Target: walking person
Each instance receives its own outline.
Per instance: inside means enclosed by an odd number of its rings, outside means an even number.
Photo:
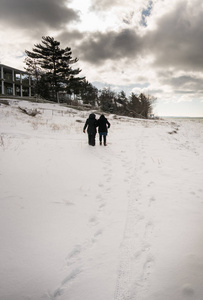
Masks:
[[[88,144],[92,146],[95,146],[95,137],[97,132],[96,128],[97,126],[97,122],[95,114],[91,113],[93,114],[90,114],[88,119],[87,119],[83,129],[84,134],[87,127],[88,139]]]
[[[107,134],[108,132],[108,128],[110,128],[110,124],[108,120],[107,119],[104,115],[101,115],[97,122],[97,125],[99,129],[98,128],[99,133],[99,137],[100,145],[102,145],[102,138],[103,136],[103,140],[104,146],[107,146],[106,141]]]

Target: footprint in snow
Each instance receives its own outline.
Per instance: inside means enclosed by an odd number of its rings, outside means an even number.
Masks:
[[[62,286],[66,285],[74,280],[78,275],[79,274],[81,273],[81,269],[79,268],[74,269],[62,282],[61,285]]]
[[[106,192],[110,192],[111,190],[111,188],[109,186],[107,189],[106,187]]]
[[[96,200],[97,198],[100,202],[101,201],[103,200],[103,196],[100,194],[99,193],[96,197]]]
[[[151,204],[157,200],[152,196],[149,200],[148,206],[151,207],[149,206],[153,205]]]
[[[100,230],[96,231],[92,239],[92,242],[93,244],[97,242],[99,238],[102,234],[102,233],[103,232],[101,228]]]
[[[152,268],[154,263],[154,259],[152,257],[148,257],[143,266],[143,275],[142,273],[144,280],[147,280],[152,271]]]
[[[73,264],[77,258],[80,253],[81,253],[82,249],[81,245],[76,245],[73,249],[68,255],[66,258],[67,264],[67,266],[69,266]]]
[[[74,269],[67,277],[63,278],[65,279],[61,282],[60,288],[59,286],[53,293],[48,293],[48,296],[50,300],[54,300],[58,298],[64,294],[64,292],[65,288],[69,287],[67,286],[73,283],[77,276],[81,273],[81,269],[79,268]]]
[[[108,176],[106,179],[107,182],[110,182],[111,180],[111,176]]]
[[[95,232],[94,237],[96,237],[102,234],[103,230],[101,229],[99,229],[99,230]]]
[[[91,218],[90,216],[89,223],[91,223],[94,227],[97,223],[97,217],[96,216],[92,216]]]
[[[186,299],[193,299],[195,292],[193,288],[190,284],[185,284],[182,288],[182,294],[186,297],[188,298]]]
[[[153,224],[151,221],[147,223],[145,227],[145,235],[144,233],[145,238],[148,238],[152,232],[153,230]]]
[[[101,211],[103,210],[106,205],[107,204],[103,203],[100,205],[98,210]]]

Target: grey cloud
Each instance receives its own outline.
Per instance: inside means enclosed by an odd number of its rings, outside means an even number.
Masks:
[[[191,86],[193,86],[197,84],[202,84],[202,79],[189,76],[185,75],[184,76],[174,77],[170,79],[169,80],[170,84],[171,84],[175,87],[187,87],[191,88]]]
[[[140,37],[132,30],[127,29],[120,32],[114,32],[112,31],[104,33],[98,32],[93,34],[89,36],[84,40],[80,46],[80,48],[82,51],[82,58],[85,60],[90,62],[94,64],[99,64],[104,63],[104,61],[109,59],[114,60],[120,59],[128,57],[135,57],[140,51],[142,47],[142,41]]]
[[[199,75],[198,71],[195,75],[187,75],[187,72],[185,72],[185,75],[179,76],[176,75],[176,71],[167,71],[162,70],[162,71],[157,72],[157,74],[159,78],[160,84],[167,85],[171,86],[176,94],[195,94],[199,93],[202,89],[203,83],[203,78]]]
[[[76,44],[77,44],[77,42],[83,39],[85,34],[86,33],[81,32],[77,30],[73,30],[71,31],[65,30],[56,37],[56,40],[60,41],[63,45],[64,47],[68,46],[71,47]]]
[[[25,29],[30,28],[34,30],[38,28],[43,26],[51,28],[59,28],[63,27],[63,25],[75,20],[79,20],[79,14],[72,9],[66,7],[67,1],[63,0],[58,1],[54,0],[1,0],[0,15],[1,23],[5,26],[12,26]]]
[[[203,79],[201,78],[189,76],[182,76],[178,77],[174,77],[168,80],[169,84],[175,88],[178,88],[178,91],[183,90],[186,92],[196,92],[200,89],[202,89],[203,83]]]
[[[92,0],[92,4],[91,5],[90,10],[97,11],[103,11],[107,10],[111,7],[121,4],[120,0],[110,0],[112,1],[106,0]]]
[[[179,94],[183,95],[181,94],[187,95],[191,95],[192,94],[193,96],[194,92],[195,91],[190,90],[192,91],[178,90],[174,90],[175,95],[176,94]]]
[[[148,35],[148,39],[146,39],[148,45],[148,49],[154,53],[155,57],[155,66],[164,67],[172,67],[176,69],[188,71],[191,70],[197,71],[202,70],[203,64],[203,38],[202,40],[203,32],[203,10],[196,8],[196,15],[190,14],[190,10],[187,3],[183,1],[171,12],[163,16],[158,23],[158,29]]]

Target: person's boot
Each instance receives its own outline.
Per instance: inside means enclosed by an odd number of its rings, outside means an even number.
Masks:
[[[102,141],[100,141],[100,145],[102,145]]]

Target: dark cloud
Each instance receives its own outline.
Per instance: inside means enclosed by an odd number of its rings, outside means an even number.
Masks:
[[[67,0],[61,0],[58,1],[54,0],[1,0],[0,15],[1,23],[5,24],[5,26],[10,27],[26,29],[28,28],[37,29],[40,27],[42,29],[43,26],[50,28],[58,29],[62,27],[66,24],[70,22],[75,20],[79,20],[79,14],[73,10],[67,7]]]
[[[81,56],[81,52],[79,47],[78,49],[78,44],[84,37],[85,33],[83,33],[77,30],[67,31],[68,30],[64,31],[55,37],[56,40],[59,41],[60,41],[61,45],[62,48],[69,47],[71,48],[73,58],[77,57],[80,61]]]
[[[109,59],[114,60],[120,59],[128,57],[135,57],[140,51],[142,47],[142,41],[140,37],[132,30],[127,29],[120,32],[114,32],[112,31],[104,33],[98,32],[90,35],[84,40],[80,46],[82,53],[82,58],[85,60],[90,62],[94,64],[99,64],[104,63],[104,61]]]
[[[71,31],[65,30],[56,37],[56,40],[60,41],[63,46],[63,47],[68,46],[72,47],[71,46],[76,44],[81,40],[84,38],[85,33],[81,32],[77,30],[73,30]]]
[[[203,38],[202,40],[203,32],[203,10],[199,9],[195,9],[195,16],[188,5],[185,1],[178,4],[178,6],[174,8],[174,10],[169,13],[165,15],[159,20],[158,24],[158,29],[150,33],[147,38],[148,47],[154,54],[155,58],[155,66],[164,67],[172,67],[176,69],[188,71],[192,70],[195,71],[202,70],[203,64]]]

